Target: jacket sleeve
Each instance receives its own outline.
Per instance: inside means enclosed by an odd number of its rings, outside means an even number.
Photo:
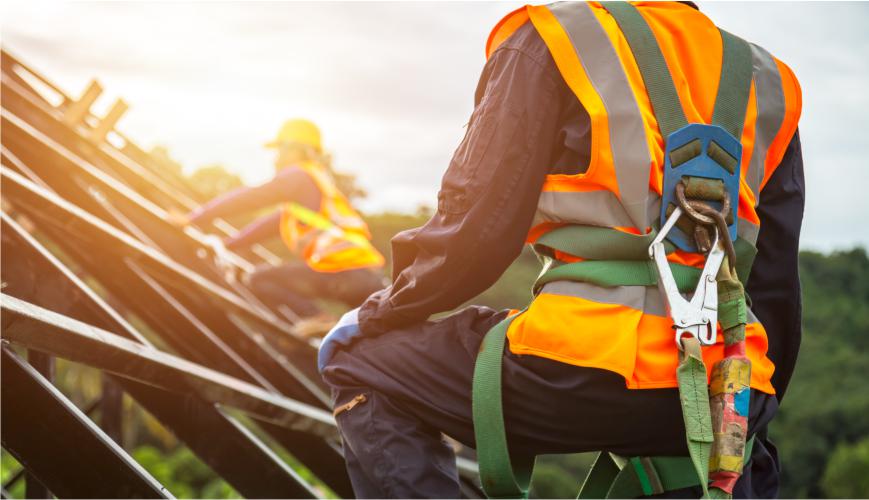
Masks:
[[[752,310],[764,326],[769,340],[768,356],[774,363],[776,367],[772,380],[778,399],[782,398],[793,373],[801,340],[801,291],[798,271],[799,239],[805,201],[805,190],[800,138],[798,130],[791,141],[781,162],[760,194],[758,209],[761,227],[757,242],[758,253],[754,262],[746,290],[752,301]]]
[[[476,104],[464,138],[455,153],[442,181],[436,213],[424,226],[400,233],[392,239],[393,284],[368,298],[362,305],[359,315],[362,333],[373,335],[426,319],[432,314],[449,310],[472,298],[492,285],[519,254],[532,221],[543,182],[550,169],[564,100],[558,86],[565,86],[538,36],[539,51],[524,50],[521,44],[506,44],[497,50],[486,64],[476,91]]]
[[[216,218],[225,217],[253,211],[283,203],[292,202],[297,202],[315,209],[319,204],[320,195],[315,183],[305,172],[297,168],[288,168],[281,171],[269,182],[254,187],[241,187],[214,199],[188,214],[189,221],[199,224],[207,223]]]
[[[225,242],[226,248],[234,250],[249,247],[254,244],[275,237],[280,236],[280,224],[282,216],[282,211],[278,210],[270,214],[257,219],[246,226],[233,236],[226,239]]]

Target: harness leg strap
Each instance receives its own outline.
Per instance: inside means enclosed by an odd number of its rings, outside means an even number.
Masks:
[[[483,489],[489,498],[527,498],[535,457],[514,458],[517,462],[514,470],[507,444],[502,401],[502,362],[507,330],[516,314],[503,320],[487,333],[480,348],[475,366],[472,390],[472,409],[479,470]]]

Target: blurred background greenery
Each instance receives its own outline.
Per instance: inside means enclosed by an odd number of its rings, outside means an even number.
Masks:
[[[803,341],[799,363],[780,412],[771,427],[771,438],[778,447],[783,468],[781,497],[869,498],[869,396],[864,377],[869,371],[869,259],[863,247],[826,254],[803,250],[800,256],[800,270],[803,287]],[[178,498],[233,498],[239,495],[126,395],[123,447]],[[591,454],[541,457],[532,484],[533,498],[574,498],[580,480],[594,458]],[[497,308],[522,308],[531,297],[530,287],[539,270],[536,259],[527,249],[493,286],[470,302]],[[56,381],[58,386],[82,409],[99,397],[100,377],[93,369],[58,360]],[[424,224],[431,215],[432,209],[422,206],[413,214],[383,213],[366,215],[375,244],[387,257],[390,253],[389,241],[397,232]],[[215,196],[241,185],[241,180],[218,165],[209,165],[188,176],[205,197]],[[329,496],[334,496],[287,452],[276,446],[280,457]],[[4,450],[0,467],[4,485],[21,467]],[[357,197],[365,194],[354,185],[352,175],[341,174],[341,188]],[[291,259],[279,240],[265,245],[279,255]],[[262,214],[241,214],[229,221],[240,226]],[[13,498],[23,498],[23,481],[19,481],[7,493]],[[156,148],[154,152],[180,171],[180,165],[171,161],[165,148]]]

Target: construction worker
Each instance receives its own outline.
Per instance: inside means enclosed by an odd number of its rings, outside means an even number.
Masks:
[[[356,307],[369,295],[383,287],[381,271],[385,259],[371,244],[367,225],[336,186],[322,148],[320,131],[314,123],[303,119],[293,119],[284,123],[274,140],[267,143],[267,147],[275,150],[275,177],[260,186],[240,188],[214,199],[184,217],[182,223],[204,224],[215,218],[281,205],[280,209],[256,220],[223,242],[228,250],[238,250],[272,237],[281,237],[287,246],[300,260],[285,263],[279,266],[261,265],[246,278],[259,297],[272,306],[287,304],[300,316],[309,317],[320,314],[321,310],[313,299],[322,298],[339,301],[350,307]]]
[[[711,489],[739,497],[776,497],[780,464],[766,431],[791,378],[800,341],[800,291],[797,270],[798,241],[804,203],[803,169],[797,124],[801,108],[799,86],[790,68],[763,49],[723,32],[691,2],[639,2],[635,4],[567,2],[523,7],[511,13],[492,31],[468,129],[443,178],[436,213],[423,227],[399,233],[393,240],[393,283],[344,316],[320,345],[319,368],[331,391],[349,473],[358,497],[459,497],[461,493],[452,449],[442,440],[442,433],[477,449],[484,489],[492,496],[521,496],[528,491],[522,468],[537,454],[607,451],[626,458],[604,473],[630,479],[635,491],[606,486],[590,496],[699,495]],[[669,248],[661,272],[693,276],[687,293],[701,286],[696,277],[729,240],[736,247],[705,286],[735,284],[733,302],[724,296],[717,318],[726,330],[708,345],[700,345],[717,325],[706,317],[704,334],[674,336],[674,310],[666,310],[682,296],[658,291],[648,252],[653,239],[683,206],[705,210],[718,226],[695,225],[694,251]],[[473,306],[432,321],[430,315],[457,307],[491,286],[522,250],[529,242],[548,264],[531,303],[521,313]],[[730,461],[701,460],[713,439],[707,403],[707,379],[730,357],[750,363],[751,371],[738,373],[745,388],[727,404],[743,437]],[[722,211],[710,214],[704,197],[664,203],[665,168],[712,162],[724,177],[709,180]],[[680,396],[683,378],[696,382],[699,368],[700,385],[683,400],[692,402],[702,428],[687,420]],[[676,457],[677,477],[662,473],[660,456]],[[685,132],[700,137],[675,151],[675,138]],[[494,350],[495,378],[478,359]],[[497,433],[506,434],[508,449],[488,446]],[[736,274],[745,281],[752,300],[748,311]],[[729,463],[739,467],[735,474],[716,469]],[[493,389],[476,394],[479,380]],[[713,313],[714,294],[702,303]],[[730,339],[730,331],[742,331],[742,338]],[[475,417],[493,425],[474,425]]]

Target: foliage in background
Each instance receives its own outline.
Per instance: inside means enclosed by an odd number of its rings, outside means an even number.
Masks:
[[[176,446],[170,450],[165,450],[149,445],[136,447],[131,456],[149,472],[177,498],[238,498],[242,496],[225,482],[219,478],[187,448],[182,446]]]
[[[9,453],[4,448],[0,452],[0,482],[4,485],[18,473],[21,467],[17,460]],[[10,486],[8,490],[3,493],[5,498],[7,492],[10,498],[23,498],[25,495],[25,481],[19,480]]]
[[[864,378],[869,370],[869,259],[864,248],[824,255],[813,252],[802,252],[800,258],[801,279],[803,290],[803,341],[796,370],[778,416],[771,427],[771,436],[778,446],[783,464],[783,497],[869,497],[869,483],[866,478],[869,471],[869,417],[869,392]]]

